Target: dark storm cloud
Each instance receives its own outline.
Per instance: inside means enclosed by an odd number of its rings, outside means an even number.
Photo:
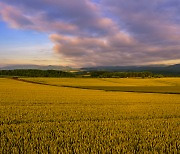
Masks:
[[[59,54],[65,59],[76,65],[127,65],[144,64],[159,61],[178,59],[180,59],[180,19],[178,14],[180,13],[180,0],[140,0],[136,1],[132,0],[97,0],[73,0],[75,1],[62,0],[1,0],[0,5],[0,14],[3,20],[7,22],[11,27],[22,29],[28,29],[45,32],[50,35],[50,39],[54,44],[54,51]]]

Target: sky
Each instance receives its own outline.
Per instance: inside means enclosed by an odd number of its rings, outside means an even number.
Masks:
[[[180,63],[180,0],[93,0],[0,0],[0,66],[15,64],[59,65],[76,67],[99,66],[114,66],[164,64],[168,65]]]

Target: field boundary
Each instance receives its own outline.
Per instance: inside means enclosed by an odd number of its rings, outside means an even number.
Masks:
[[[42,85],[49,86],[59,87],[72,88],[80,89],[93,90],[98,90],[108,92],[123,92],[138,93],[148,93],[163,94],[171,94],[180,95],[180,93],[176,92],[159,92],[153,91],[155,92],[151,91],[144,91],[128,90],[112,89],[107,89],[95,88],[94,86],[94,89],[92,85],[92,87],[90,86],[77,86],[61,85],[51,84],[47,83],[43,83],[35,81],[31,81],[22,79],[15,77],[17,78],[10,78],[17,81],[29,83]]]

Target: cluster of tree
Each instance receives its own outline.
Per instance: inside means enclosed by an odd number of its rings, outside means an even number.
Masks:
[[[53,70],[46,70],[28,69],[19,69],[15,70],[0,70],[0,76],[10,76],[17,77],[15,76],[28,77],[85,77],[102,78],[119,78],[136,77],[144,78],[159,77],[163,77],[163,75],[155,74],[154,74],[150,72],[117,72],[101,71],[97,71],[85,72],[87,71],[82,72],[78,72],[74,73],[61,71]]]
[[[16,76],[31,77],[74,77],[75,75],[73,73],[60,71],[54,70],[41,70],[31,69],[23,70],[25,69],[19,70],[19,69],[17,70],[0,70],[0,76]]]
[[[114,72],[98,71],[94,71],[90,73],[91,75],[91,77],[98,78],[120,78],[135,77],[145,78],[158,77],[163,77],[163,75],[158,74],[154,74],[150,72]]]

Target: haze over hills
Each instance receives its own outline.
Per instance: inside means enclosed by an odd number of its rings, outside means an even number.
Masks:
[[[123,70],[121,71],[126,70],[124,71],[135,70],[135,71],[138,70],[153,69],[178,69],[180,68],[180,64],[176,64],[174,65],[167,65],[169,66],[165,65],[149,65],[133,66],[104,66],[90,67],[82,68],[82,69],[86,70],[90,70],[105,71],[118,71]]]
[[[52,65],[43,66],[45,65],[8,65],[10,66],[0,67],[0,70],[8,70],[23,69],[31,69],[46,70],[59,70],[66,71],[74,69],[68,66],[64,66]]]

